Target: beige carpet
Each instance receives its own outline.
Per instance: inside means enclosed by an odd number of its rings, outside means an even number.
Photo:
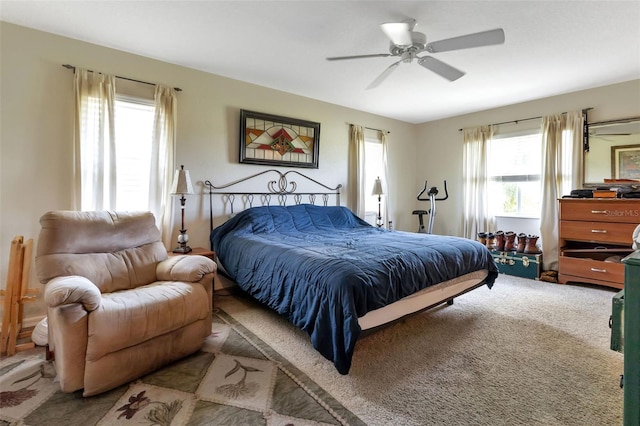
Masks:
[[[222,426],[338,426],[343,425],[360,426],[364,423],[252,333],[220,309],[214,311],[212,333],[206,339],[202,350],[131,382],[99,395],[83,398],[82,391],[61,393],[53,364],[45,360],[43,347],[37,347],[10,357],[0,357],[0,426],[89,426],[93,425]]]
[[[242,297],[216,295],[215,303],[299,368],[340,402],[369,425],[618,425],[622,423],[622,391],[619,387],[619,377],[623,370],[623,355],[609,349],[611,301],[617,290],[591,286],[561,285],[501,275],[492,290],[483,287],[458,298],[453,305],[417,315],[362,339],[357,344],[350,375],[341,376],[329,362],[313,349],[306,335],[275,314]]]

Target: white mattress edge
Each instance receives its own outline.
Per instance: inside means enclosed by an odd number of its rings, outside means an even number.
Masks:
[[[452,298],[460,294],[478,284],[486,278],[488,274],[488,270],[479,270],[461,276],[426,288],[391,304],[369,312],[358,319],[360,327],[365,330],[377,327],[400,318],[406,315],[417,312],[427,307],[432,306]]]

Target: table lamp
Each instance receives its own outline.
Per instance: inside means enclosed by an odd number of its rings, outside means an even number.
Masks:
[[[374,182],[374,186],[372,191],[372,195],[377,195],[378,197],[378,215],[376,220],[376,224],[379,228],[383,226],[383,222],[381,214],[381,197],[384,193],[382,187],[382,183],[379,177],[377,178],[376,178]]]
[[[172,188],[170,194],[173,195],[180,195],[181,209],[181,226],[180,233],[178,236],[178,246],[173,251],[173,253],[181,253],[185,254],[190,252],[192,249],[187,245],[189,238],[187,234],[187,230],[185,229],[184,218],[185,205],[186,201],[185,195],[192,194],[194,193],[188,169],[184,171],[184,166],[181,165],[180,169],[175,172]]]

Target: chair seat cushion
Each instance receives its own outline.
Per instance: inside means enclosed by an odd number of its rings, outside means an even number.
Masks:
[[[89,314],[87,361],[95,361],[107,354],[129,347],[170,332],[207,317],[209,308],[208,295],[202,284],[168,281],[161,281],[128,290],[103,294],[102,304],[99,308]]]

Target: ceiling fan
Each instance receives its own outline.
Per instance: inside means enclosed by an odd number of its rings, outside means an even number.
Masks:
[[[421,53],[436,53],[492,45],[501,44],[505,42],[504,30],[500,28],[451,38],[428,43],[425,34],[413,31],[417,22],[411,18],[402,22],[381,24],[381,29],[391,41],[388,53],[357,55],[325,58],[330,61],[382,57],[399,57],[400,59],[384,70],[366,89],[373,89],[379,85],[402,63],[411,63],[414,59],[423,67],[453,82],[462,77],[465,73],[431,56],[417,56]]]

